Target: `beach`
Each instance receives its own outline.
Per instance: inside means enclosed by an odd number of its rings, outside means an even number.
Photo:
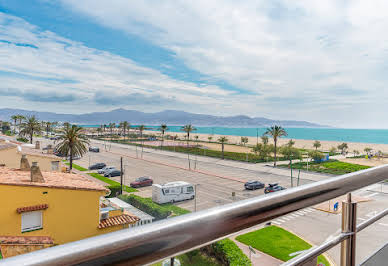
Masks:
[[[348,145],[348,152],[351,153],[356,150],[363,154],[365,148],[370,147],[374,152],[381,151],[388,154],[388,144],[359,143],[355,142],[346,142]],[[198,136],[198,140],[202,141],[209,142],[208,137],[212,135],[212,142],[216,142],[219,137],[226,136],[224,135],[216,135],[218,134],[211,135],[207,134],[203,134],[192,132],[190,135],[191,140],[195,140],[195,136]],[[298,148],[309,149],[314,149],[313,144],[315,140],[294,139],[292,140],[296,142],[294,146]],[[344,142],[337,141],[320,141],[322,146],[318,150],[325,151],[329,151],[333,147],[337,148],[337,146]],[[225,145],[225,151],[242,152],[249,152],[251,149],[251,147],[238,146],[234,145]],[[241,144],[241,136],[236,136],[226,135],[227,138],[229,144]],[[181,140],[187,135],[183,132],[166,132],[166,136],[167,135],[173,136],[178,135]],[[205,144],[200,143],[214,149],[221,150],[221,144],[211,143]],[[251,146],[257,143],[257,137],[248,137],[248,141],[247,145]],[[288,138],[278,138],[278,146],[286,144],[290,139]],[[152,131],[147,131],[147,134],[153,134],[160,135],[160,132]],[[270,137],[268,142],[273,144],[273,141]],[[261,139],[259,136],[258,141],[261,144]]]

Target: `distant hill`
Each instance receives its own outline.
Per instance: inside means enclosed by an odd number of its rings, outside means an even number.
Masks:
[[[238,127],[264,127],[276,124],[285,127],[328,127],[321,125],[304,121],[282,120],[273,120],[261,117],[250,117],[242,115],[234,116],[216,116],[190,113],[182,111],[170,110],[154,113],[146,113],[133,110],[117,109],[107,112],[97,112],[82,114],[60,114],[49,112],[42,112],[14,109],[0,109],[0,120],[10,121],[11,115],[19,114],[27,116],[34,115],[40,120],[49,121],[67,122],[81,124],[107,124],[111,122],[117,123],[121,121],[127,121],[133,124],[160,125],[163,122],[169,125],[177,125],[192,124],[196,126],[215,126]]]

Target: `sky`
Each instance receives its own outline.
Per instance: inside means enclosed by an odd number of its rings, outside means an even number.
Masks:
[[[84,113],[122,108],[147,112],[174,110],[216,115],[244,115],[285,120],[303,120],[337,127],[352,128],[388,128],[388,117],[385,112],[388,95],[388,33],[387,1],[289,0],[249,0],[239,1],[229,0],[197,1],[169,0],[162,1],[140,0],[0,0],[0,108],[14,108],[62,113]]]

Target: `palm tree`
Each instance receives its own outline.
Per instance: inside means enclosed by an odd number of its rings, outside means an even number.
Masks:
[[[108,127],[110,128],[111,140],[112,142],[113,138],[113,130],[116,126],[116,124],[114,123],[109,123],[109,126]]]
[[[124,139],[124,143],[125,141],[126,131],[130,129],[130,123],[126,121],[125,121],[121,123],[122,125]]]
[[[320,141],[316,140],[313,144],[313,148],[314,146],[316,150],[320,147],[321,147],[321,145]]]
[[[241,137],[241,143],[245,146],[248,142],[248,137]]]
[[[213,138],[212,136],[208,136],[208,138],[209,144]]]
[[[269,140],[268,136],[262,135],[264,136],[261,136],[262,143],[265,145],[268,144]]]
[[[11,118],[14,122],[14,134],[16,134],[16,125],[18,118],[19,120],[19,115],[15,115],[11,116]]]
[[[59,138],[59,142],[56,146],[56,150],[57,150],[62,154],[70,157],[69,164],[70,162],[70,171],[72,170],[73,162],[73,156],[81,156],[87,152],[87,145],[89,145],[89,141],[86,135],[81,132],[82,128],[76,125],[71,125],[73,126],[65,127],[61,130]]]
[[[222,159],[224,159],[224,144],[228,141],[227,137],[223,136],[219,138],[218,141],[219,142],[221,143],[222,147]]]
[[[371,148],[367,147],[363,150],[367,153],[368,157],[369,155],[372,150]]]
[[[41,131],[41,127],[39,122],[34,115],[29,117],[26,117],[21,125],[21,129],[20,134],[22,136],[28,136],[32,145],[33,142],[33,137],[34,133],[38,133]]]
[[[162,124],[159,128],[160,132],[161,130],[162,135],[162,139],[161,146],[163,146],[164,138],[165,131],[169,130],[169,129],[166,124]]]
[[[100,127],[98,128],[97,129],[97,136],[100,136],[101,131],[102,133],[102,128]]]
[[[197,130],[197,129],[190,124],[189,124],[184,126],[181,128],[181,132],[182,131],[186,132],[187,136],[186,134],[187,138],[187,144],[190,138],[190,133]]]
[[[276,167],[277,153],[276,155],[277,149],[277,139],[283,136],[287,136],[287,132],[286,131],[283,127],[276,125],[273,126],[267,129],[265,133],[264,134],[264,135],[268,135],[272,137],[274,141],[274,167]]]
[[[26,117],[22,115],[17,115],[19,131],[20,133],[20,126],[22,122]]]
[[[295,144],[295,140],[294,142],[291,138],[287,144],[288,147],[293,147]]]
[[[45,121],[46,136],[50,135],[49,134],[49,131],[51,131],[51,128],[53,123],[48,121],[46,123]]]
[[[141,158],[143,158],[143,147],[144,143],[143,136],[143,132],[148,129],[145,125],[139,125],[138,127],[139,133],[140,131],[141,145],[142,147]]]

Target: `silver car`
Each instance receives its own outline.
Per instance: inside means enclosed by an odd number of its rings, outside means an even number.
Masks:
[[[115,167],[105,167],[101,169],[100,169],[97,171],[99,175],[100,174],[104,174],[109,171],[114,170],[115,170]]]

